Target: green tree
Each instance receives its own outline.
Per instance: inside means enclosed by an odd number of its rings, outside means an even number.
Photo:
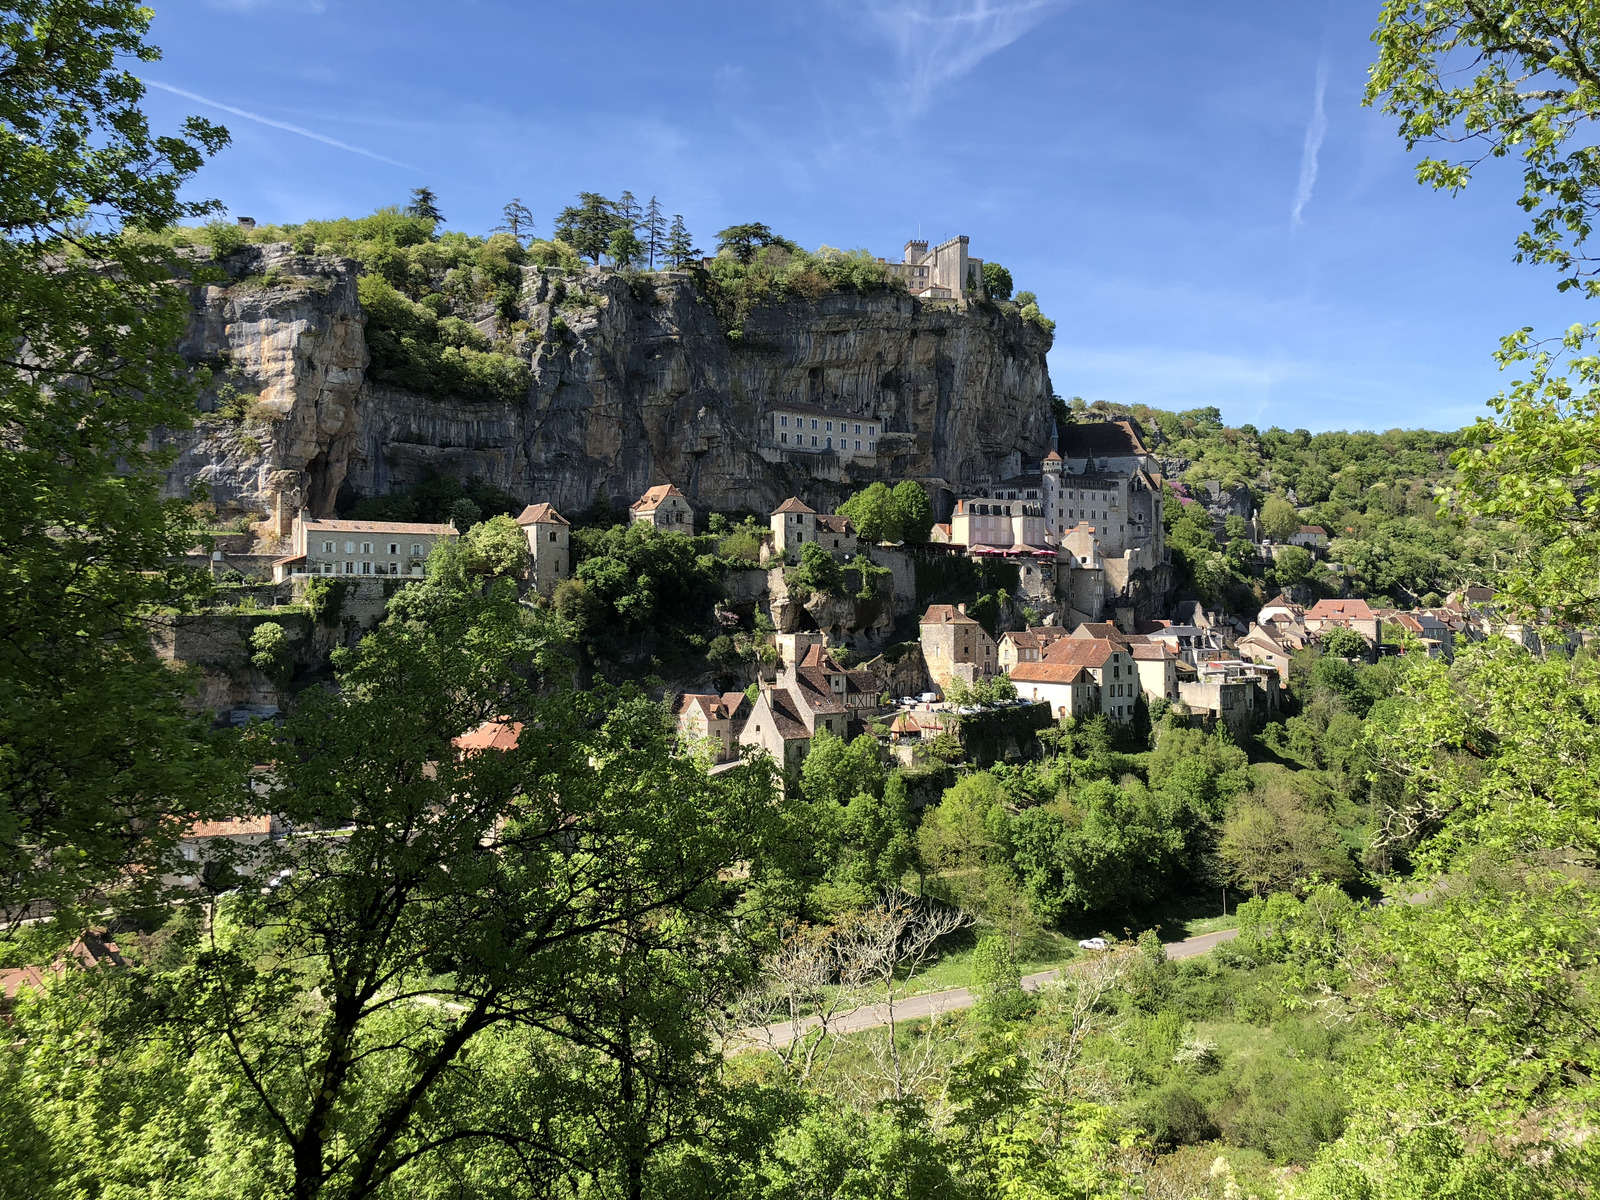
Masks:
[[[638,260],[646,254],[646,248],[631,228],[617,228],[611,233],[608,243],[608,251],[615,265],[620,269],[626,270],[635,265]]]
[[[696,1124],[687,1118],[715,1062],[703,1005],[749,976],[725,918],[737,891],[735,863],[758,863],[771,821],[783,812],[768,772],[750,767],[713,778],[674,750],[675,732],[662,709],[637,691],[539,694],[558,658],[542,620],[503,582],[482,595],[429,581],[395,595],[387,621],[338,661],[340,689],[311,693],[280,729],[262,733],[253,750],[273,771],[272,807],[303,830],[339,830],[339,835],[270,842],[230,856],[229,868],[279,885],[242,889],[216,902],[203,949],[170,977],[133,976],[121,997],[102,992],[102,1021],[139,1021],[139,1047],[98,1025],[102,1056],[71,1062],[50,1099],[75,1103],[95,1093],[95,1077],[146,1076],[152,1127],[181,1134],[183,1150],[87,1162],[70,1140],[49,1147],[58,1172],[86,1184],[114,1173],[125,1185],[202,1190],[220,1172],[247,1181],[240,1193],[355,1198],[426,1189],[429,1180],[470,1172],[486,1153],[511,1176],[556,1154],[603,1190],[639,1197],[652,1166]],[[451,741],[487,720],[511,718],[538,732],[502,749],[457,752]],[[187,1084],[234,1097],[196,1128]],[[152,1077],[152,1061],[161,1056],[179,1067],[175,1081]],[[48,1053],[31,1032],[18,1054]]]
[[[275,622],[268,621],[257,625],[251,632],[249,641],[252,651],[251,664],[275,682],[281,684],[287,682],[294,670],[292,649],[288,635],[283,626]]]
[[[1272,495],[1265,500],[1260,511],[1259,520],[1263,532],[1274,541],[1285,542],[1300,530],[1302,520],[1298,510],[1283,497],[1278,495]]]
[[[436,225],[442,223],[445,219],[437,207],[437,198],[434,192],[426,187],[420,187],[412,190],[410,203],[405,208],[405,214]]]
[[[981,1017],[991,1021],[1012,1019],[1020,1014],[1026,1003],[1026,996],[1021,985],[1021,973],[1017,965],[1008,939],[998,934],[990,934],[980,938],[974,950],[971,989],[977,1001],[977,1009]]]
[[[894,492],[880,480],[855,493],[837,507],[839,515],[845,516],[854,524],[859,538],[870,544],[886,541],[899,541],[901,533],[900,515]]]
[[[471,527],[462,538],[460,549],[464,569],[482,576],[517,578],[527,575],[530,553],[526,533],[511,516],[501,514]]]
[[[1013,283],[1011,273],[998,262],[986,261],[983,267],[983,281],[986,292],[990,298],[999,301],[1006,301],[1011,298]]]
[[[531,212],[519,197],[515,197],[502,208],[503,219],[501,224],[495,227],[495,231],[508,233],[521,244],[526,244],[525,239],[530,237],[535,223]]]
[[[752,261],[758,249],[776,245],[792,247],[792,243],[773,233],[769,227],[760,223],[749,223],[730,226],[718,232],[718,255],[726,253],[740,263],[747,264]]]
[[[687,229],[681,214],[674,214],[667,236],[664,251],[665,259],[675,267],[681,267],[693,259],[701,256],[702,252],[694,247],[692,238]]]
[[[1327,817],[1307,804],[1290,786],[1278,782],[1241,799],[1224,823],[1218,851],[1231,883],[1249,889],[1255,896],[1296,887],[1315,879],[1341,881],[1353,877],[1353,867],[1339,831]]]
[[[931,535],[933,520],[932,506],[926,491],[920,483],[914,480],[903,480],[893,488],[893,512],[897,523],[900,540],[913,543],[926,543]]]
[[[882,795],[887,776],[876,740],[865,733],[850,742],[823,729],[814,736],[812,747],[802,765],[801,780],[805,796],[812,804],[838,810],[860,794]]]
[[[652,195],[645,209],[638,231],[643,234],[649,269],[654,270],[657,257],[664,256],[667,243],[667,224],[657,197]]]
[[[1365,658],[1369,651],[1369,645],[1365,637],[1354,629],[1336,626],[1325,631],[1320,637],[1320,645],[1324,654],[1332,657],[1349,659]]]
[[[612,234],[625,226],[627,222],[618,214],[616,203],[597,193],[580,191],[577,204],[563,208],[557,217],[553,229],[554,236],[596,264],[609,252]]]
[[[215,202],[181,198],[197,168],[227,143],[227,131],[192,117],[173,134],[154,134],[140,106],[145,86],[123,63],[156,61],[160,53],[144,40],[152,13],[124,0],[101,4],[39,1],[10,7],[0,29],[0,342],[0,685],[0,912],[14,922],[34,903],[57,906],[64,933],[70,933],[79,899],[101,907],[96,889],[120,879],[123,890],[155,884],[153,866],[184,826],[168,816],[210,811],[218,804],[216,762],[182,703],[187,683],[152,654],[145,615],[152,606],[188,604],[203,582],[174,565],[196,538],[188,502],[163,499],[163,470],[171,455],[153,448],[157,430],[185,430],[196,412],[197,388],[176,348],[191,312],[187,280],[175,278],[170,253],[147,237],[152,230],[218,210]]]
[[[1314,557],[1307,548],[1296,546],[1285,546],[1274,555],[1272,565],[1268,568],[1267,577],[1275,585],[1281,588],[1290,587],[1303,581],[1314,567]]]
[[[844,591],[844,577],[842,569],[828,550],[814,543],[806,543],[801,547],[800,564],[785,571],[785,580],[790,586],[805,592],[833,595],[842,595]]]

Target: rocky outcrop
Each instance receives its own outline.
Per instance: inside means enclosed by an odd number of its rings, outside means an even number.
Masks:
[[[969,488],[1009,473],[1048,450],[1050,427],[1049,335],[1010,311],[965,301],[923,303],[902,292],[838,293],[755,308],[730,338],[694,278],[682,272],[628,277],[592,269],[581,276],[525,266],[514,315],[485,313],[480,328],[529,364],[531,383],[521,401],[509,404],[413,394],[370,379],[354,262],[295,254],[280,246],[251,246],[219,264],[231,282],[195,288],[195,315],[183,350],[215,373],[198,428],[176,436],[173,491],[204,481],[220,511],[265,517],[264,531],[282,533],[300,505],[327,516],[341,489],[373,496],[412,484],[430,472],[493,483],[521,501],[547,500],[573,512],[601,497],[624,505],[654,483],[673,481],[703,509],[765,511],[792,493],[826,503],[874,479],[920,478],[935,488]],[[874,418],[884,427],[878,460],[864,467],[777,453],[761,438],[762,418],[776,403],[797,401]]]

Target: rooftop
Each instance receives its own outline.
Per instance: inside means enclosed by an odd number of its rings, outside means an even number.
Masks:
[[[676,497],[687,501],[687,497],[673,484],[668,483],[654,486],[650,488],[636,501],[630,507],[630,511],[650,511],[657,507],[669,497]]]
[[[541,503],[527,506],[516,519],[517,525],[544,524],[550,524],[569,525],[570,524],[550,503]]]
[[[453,525],[447,524],[321,519],[305,521],[305,527],[308,531],[333,532],[414,534],[436,536],[454,536],[458,533]]]

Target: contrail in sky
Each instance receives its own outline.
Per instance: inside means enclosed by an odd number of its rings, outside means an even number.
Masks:
[[[1328,69],[1328,58],[1324,55],[1318,62],[1313,111],[1305,136],[1298,184],[1291,215],[1291,226],[1298,228],[1302,222],[1302,213],[1311,199],[1318,173],[1318,158],[1327,128],[1327,122],[1324,103]]]
[[[420,171],[420,168],[332,138],[305,128],[250,112],[159,81],[144,79],[147,85],[262,124],[297,134],[322,143],[408,170]]]

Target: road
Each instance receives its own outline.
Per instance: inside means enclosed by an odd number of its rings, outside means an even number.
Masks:
[[[923,1018],[970,1007],[975,999],[967,988],[957,988],[910,996],[895,1002],[894,1013],[896,1020]],[[837,1033],[851,1033],[881,1026],[889,1023],[889,1007],[883,1004],[864,1006],[834,1020],[831,1028]],[[1238,929],[1229,929],[1164,944],[1168,960],[1189,958],[1208,952],[1221,942],[1237,937]],[[742,1031],[741,1042],[747,1046],[786,1045],[793,1033],[790,1024],[786,1022],[766,1027]],[[1022,986],[1025,991],[1038,991],[1042,984],[1059,978],[1061,967],[1023,977]],[[811,1019],[806,1026],[815,1027],[816,1021]]]

